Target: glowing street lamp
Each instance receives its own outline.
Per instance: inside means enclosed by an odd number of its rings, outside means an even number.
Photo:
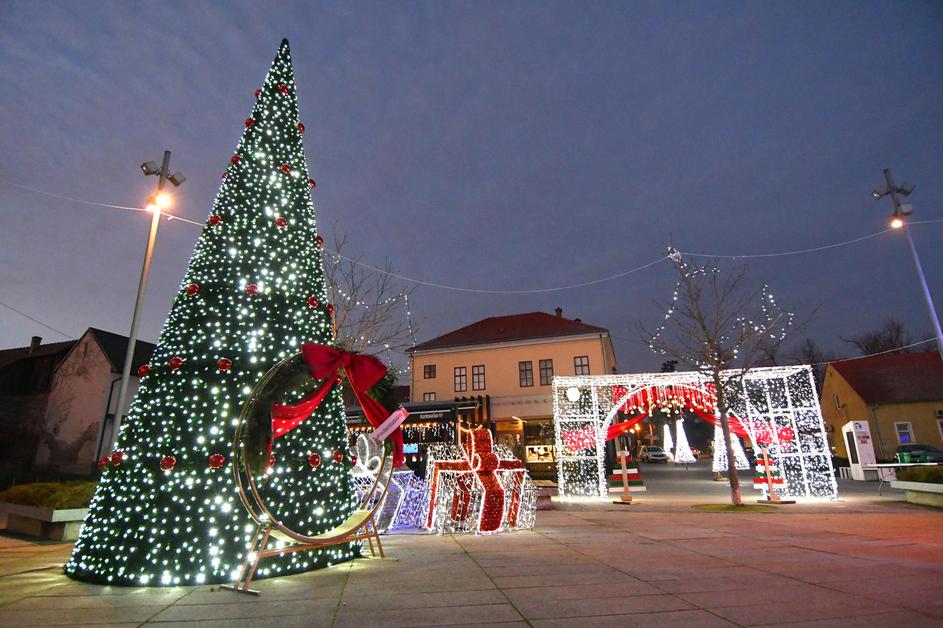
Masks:
[[[908,205],[902,205],[899,200],[898,195],[909,196],[916,187],[911,184],[905,183],[900,186],[895,186],[890,169],[883,169],[886,185],[872,191],[872,196],[876,201],[889,194],[895,207],[889,224],[892,229],[904,231],[928,309],[931,321],[935,331],[938,351],[943,359],[943,332],[917,251],[906,223],[906,218],[912,214],[912,208]]]
[[[132,319],[127,348],[115,413],[114,422],[107,452],[114,448],[120,428],[127,394],[138,331],[140,314],[161,214],[172,206],[172,197],[163,190],[165,181],[169,181],[175,187],[179,187],[186,179],[184,175],[178,171],[171,174],[169,167],[171,152],[165,150],[161,166],[152,161],[142,163],[140,167],[145,176],[159,176],[156,192],[149,201],[146,209],[152,213],[151,224]]]

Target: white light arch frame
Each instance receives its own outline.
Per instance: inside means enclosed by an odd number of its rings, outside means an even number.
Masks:
[[[724,374],[727,398],[733,414],[740,418],[753,447],[758,450],[758,432],[768,430],[770,454],[783,471],[784,481],[782,494],[786,496],[837,499],[837,489],[828,441],[810,366],[756,367],[744,374],[739,371],[729,371]],[[709,378],[701,372],[676,372],[585,376],[555,376],[552,385],[559,493],[561,497],[608,497],[608,486],[604,466],[607,430],[626,401],[641,389],[675,387],[700,389],[706,398],[713,399]],[[783,434],[791,434],[791,438],[779,438]],[[614,388],[620,391],[613,397]]]

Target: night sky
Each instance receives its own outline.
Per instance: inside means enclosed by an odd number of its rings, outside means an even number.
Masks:
[[[943,219],[943,4],[936,2],[615,2],[244,3],[226,2],[7,2],[0,4],[0,179],[53,193],[119,205],[143,206],[156,181],[137,167],[172,149],[172,167],[187,174],[173,212],[201,222],[207,217],[227,162],[282,36],[291,41],[308,157],[322,232],[331,221],[350,234],[351,250],[380,265],[387,256],[399,273],[437,283],[501,290],[535,289],[595,280],[660,258],[670,237],[680,250],[724,254],[764,253],[816,247],[885,229],[891,201],[870,198],[888,166],[899,180],[916,183],[914,220]],[[150,216],[41,196],[0,182],[0,300],[76,338],[88,325],[127,334]],[[780,303],[802,315],[821,305],[819,317],[803,332],[839,353],[853,353],[839,338],[877,326],[889,315],[903,320],[918,340],[932,335],[905,241],[896,233],[809,255],[749,260],[750,282],[768,282]],[[650,354],[634,330],[639,320],[653,327],[664,313],[653,301],[671,297],[674,269],[664,263],[621,279],[569,291],[526,295],[472,294],[419,286],[411,302],[421,341],[487,316],[563,307],[565,315],[610,328],[622,371],[655,370],[664,358]],[[180,222],[162,223],[142,323],[141,338],[156,341],[200,230]],[[943,222],[912,228],[937,300],[943,306]],[[24,346],[34,334],[53,342],[62,336],[0,306],[0,347]]]

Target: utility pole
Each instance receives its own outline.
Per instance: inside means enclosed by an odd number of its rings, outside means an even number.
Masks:
[[[890,222],[890,226],[895,229],[899,229],[904,232],[921,286],[936,337],[937,348],[943,360],[943,332],[919,257],[909,229],[906,220],[912,212],[911,208],[902,206],[897,195],[909,196],[915,186],[905,183],[899,187],[895,185],[889,168],[885,168],[883,172],[887,186],[873,190],[872,195],[877,201],[885,195],[890,195],[894,206],[894,213]]]
[[[147,208],[152,213],[152,217],[130,330],[126,354],[115,412],[112,432],[107,451],[113,450],[116,444],[123,417],[124,407],[126,402],[140,319],[140,312],[143,300],[162,210],[170,204],[170,198],[162,192],[165,183],[169,178],[176,187],[185,180],[181,173],[170,174],[169,166],[171,155],[171,151],[164,151],[162,163],[158,172],[153,162],[146,162],[140,166],[145,175],[159,175],[156,192]]]

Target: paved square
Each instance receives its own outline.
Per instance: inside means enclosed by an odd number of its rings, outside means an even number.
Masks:
[[[943,626],[943,513],[889,499],[861,499],[833,504],[783,506],[777,512],[715,513],[694,511],[681,499],[666,501],[644,496],[636,506],[584,505],[539,513],[535,531],[488,537],[405,535],[387,536],[384,544],[395,561],[361,560],[312,573],[255,582],[263,596],[246,596],[210,586],[167,588],[102,587],[74,582],[60,574],[69,545],[33,543],[20,538],[0,537],[0,625],[237,626],[385,626],[506,624],[528,626],[747,626],[773,624],[784,626]]]

